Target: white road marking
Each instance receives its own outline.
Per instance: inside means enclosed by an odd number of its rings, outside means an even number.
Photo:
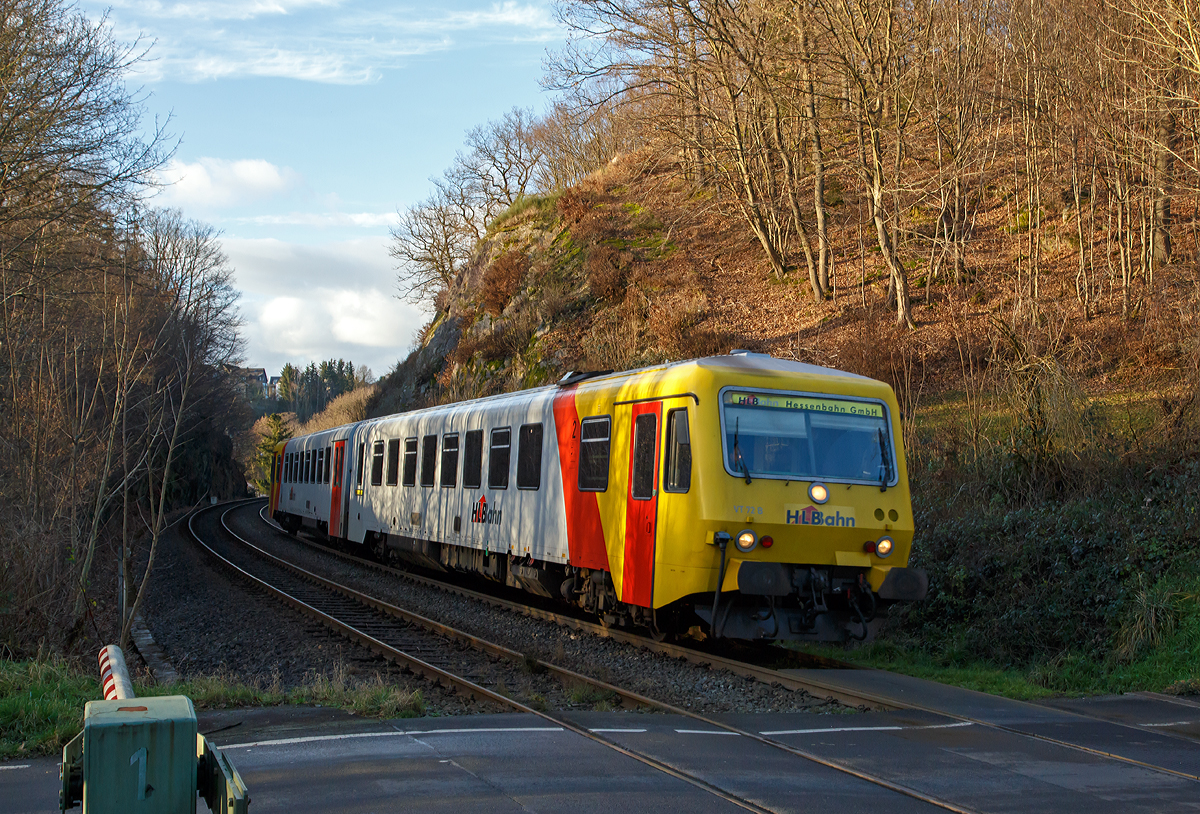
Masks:
[[[607,728],[598,728],[594,729],[590,729],[587,731],[594,733],[645,733],[647,729],[629,729]]]
[[[0,765],[0,771],[7,770],[13,770],[26,769],[30,768],[30,764],[23,764],[19,765]]]
[[[716,735],[727,735],[740,736],[740,733],[721,730],[702,730],[676,729],[676,733],[687,734]]]
[[[516,728],[476,728],[392,731],[299,737],[249,742],[220,746],[221,749],[243,749],[262,746],[273,746],[367,738],[446,734],[524,732],[558,732],[564,730],[560,727],[521,727]]]
[[[813,734],[820,734],[838,732],[902,731],[907,730],[945,729],[972,726],[972,722],[959,722],[950,724],[911,726],[844,727],[840,728],[821,728],[777,731],[765,731],[758,733],[765,736],[780,735]]]
[[[1138,725],[1145,727],[1167,727],[1191,725],[1199,723],[1195,721],[1176,721],[1178,722],[1162,723],[1143,723]]]

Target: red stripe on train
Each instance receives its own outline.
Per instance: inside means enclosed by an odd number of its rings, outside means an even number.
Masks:
[[[553,409],[558,445],[560,469],[563,487],[570,564],[579,567],[608,570],[609,564],[596,493],[578,491],[578,478],[580,421],[575,401],[575,386],[564,389],[554,397]]]

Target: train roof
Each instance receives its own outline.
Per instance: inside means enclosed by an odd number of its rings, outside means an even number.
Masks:
[[[584,372],[567,375],[558,383],[517,391],[370,418],[297,437],[303,438],[335,433],[357,425],[370,426],[393,420],[401,416],[464,408],[477,405],[520,398],[531,399],[541,395],[547,396],[558,391],[566,384],[577,385],[590,389],[600,386],[612,387],[646,374],[692,366],[703,369],[731,372],[791,374],[828,378],[842,378],[865,382],[874,380],[864,376],[832,368],[773,357],[768,354],[734,349],[730,354],[671,362],[625,371]]]

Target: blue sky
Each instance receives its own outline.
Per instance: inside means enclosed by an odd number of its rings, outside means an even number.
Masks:
[[[432,177],[447,168],[468,129],[517,106],[543,111],[548,100],[539,85],[544,54],[564,41],[548,0],[491,3],[454,0],[427,5],[335,0],[201,0],[196,2],[120,0],[109,3],[82,2],[79,7],[93,20],[105,15],[116,38],[151,46],[129,84],[147,92],[148,123],[172,117],[168,129],[180,139],[177,152],[160,177],[167,185],[151,203],[175,208],[217,227],[236,273],[247,342],[247,363],[275,374],[283,363],[347,357],[381,375],[405,354],[426,314],[395,298],[395,271],[388,253],[388,229],[398,210],[427,196]]]

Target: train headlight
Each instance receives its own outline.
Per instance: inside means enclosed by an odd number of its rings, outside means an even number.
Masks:
[[[829,497],[829,492],[827,487],[821,483],[812,483],[809,488],[808,493],[811,500],[818,505],[826,503]]]
[[[758,542],[756,534],[750,529],[746,529],[739,533],[736,538],[735,543],[738,549],[743,553],[747,553],[753,550],[756,546]]]
[[[894,545],[893,539],[885,535],[875,542],[875,553],[878,557],[885,558],[889,556],[893,551]]]

